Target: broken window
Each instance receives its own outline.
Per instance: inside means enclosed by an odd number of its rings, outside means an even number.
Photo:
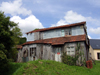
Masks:
[[[28,49],[25,49],[23,53],[23,57],[28,57]]]
[[[30,56],[36,56],[36,49],[37,48],[34,47],[30,48]]]
[[[71,35],[71,29],[70,28],[68,29],[62,29],[62,31],[61,32],[62,36]]]

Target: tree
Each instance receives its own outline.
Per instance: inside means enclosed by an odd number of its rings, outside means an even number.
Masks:
[[[22,37],[22,39],[21,37],[18,45],[20,45],[26,42],[26,37]]]
[[[6,68],[10,58],[11,59],[12,59],[16,53],[17,50],[15,50],[15,45],[19,43],[18,40],[19,42],[18,38],[23,34],[20,32],[20,30],[17,25],[19,24],[12,22],[14,21],[10,21],[10,17],[6,17],[4,14],[4,12],[0,12],[0,65],[1,69],[0,67],[0,73],[4,71],[6,71],[4,70],[8,68]]]

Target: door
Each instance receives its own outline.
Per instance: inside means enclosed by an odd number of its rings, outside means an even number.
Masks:
[[[54,47],[55,53],[55,61],[57,61],[61,62],[61,47],[56,47],[55,49]]]

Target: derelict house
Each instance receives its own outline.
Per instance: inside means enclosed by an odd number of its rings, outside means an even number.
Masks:
[[[87,35],[87,31],[86,22],[79,22],[81,23],[76,23],[72,24],[59,26],[47,28],[40,29],[32,31],[26,33],[27,35],[27,42],[23,44],[22,45],[21,53],[18,54],[21,54],[21,57],[18,57],[23,59],[18,61],[20,62],[31,61],[39,59],[48,60],[53,60],[61,62],[61,56],[65,51],[67,55],[69,55],[74,56],[75,54],[76,49],[77,45],[77,43],[80,43],[81,48],[80,50],[84,53],[83,58],[85,58],[85,60],[88,60],[89,54],[88,55],[89,51],[89,40]],[[79,59],[80,61],[80,58]]]

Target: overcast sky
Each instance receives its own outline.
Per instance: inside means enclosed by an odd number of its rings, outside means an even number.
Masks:
[[[87,30],[89,38],[96,39],[100,39],[100,0],[0,0],[0,11],[4,11],[6,13],[4,14],[11,17],[11,19],[10,20],[15,22],[18,23],[19,27],[21,30],[23,34],[24,37],[25,35],[25,33],[29,31],[34,30],[36,28],[42,28],[46,27],[45,28],[53,26],[57,26],[67,24],[75,23],[83,21],[86,21],[87,25]]]

